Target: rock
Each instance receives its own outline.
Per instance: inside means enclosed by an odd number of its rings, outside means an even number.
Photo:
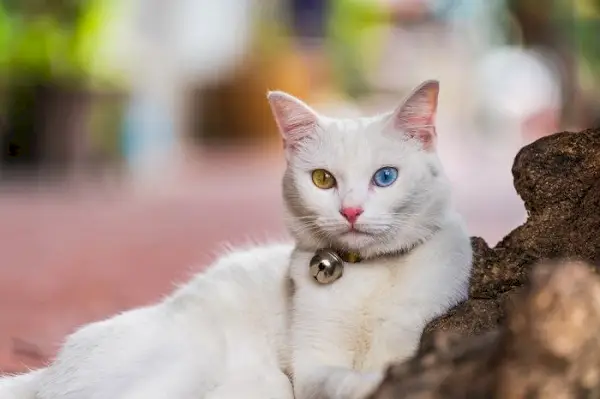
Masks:
[[[427,346],[435,332],[452,331],[470,336],[491,330],[502,321],[505,308],[513,295],[525,282],[533,264],[544,259],[573,258],[597,263],[600,259],[600,128],[577,133],[563,132],[542,138],[521,149],[515,159],[512,170],[516,190],[523,200],[528,214],[527,222],[511,232],[493,248],[489,248],[483,239],[473,236],[474,260],[469,299],[427,326],[423,335],[422,346]]]
[[[527,222],[511,232],[492,249],[480,237],[473,237],[474,262],[468,299],[426,326],[418,352],[412,360],[390,367],[384,381],[371,399],[406,398],[563,398],[600,397],[600,282],[596,276],[600,259],[600,129],[573,133],[565,132],[542,138],[523,148],[516,156],[512,170],[515,188],[523,200],[528,214]]]
[[[515,299],[514,307],[510,310],[504,327],[467,339],[454,334],[438,334],[430,350],[423,351],[410,361],[390,367],[384,380],[370,399],[414,398],[425,399],[448,398],[546,398],[550,399],[600,397],[600,278],[593,274],[589,265],[576,262],[568,262],[560,265],[545,264],[535,269],[530,283]]]

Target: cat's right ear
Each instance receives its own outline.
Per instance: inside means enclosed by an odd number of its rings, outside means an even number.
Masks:
[[[318,126],[319,117],[317,113],[305,103],[293,96],[281,91],[269,91],[267,96],[272,112],[280,133],[283,137],[284,147],[287,149],[292,149],[304,139],[314,133]]]

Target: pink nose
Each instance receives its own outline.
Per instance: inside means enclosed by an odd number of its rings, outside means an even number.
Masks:
[[[359,207],[348,207],[340,209],[340,213],[352,224],[354,224],[357,218],[363,213],[363,209]]]

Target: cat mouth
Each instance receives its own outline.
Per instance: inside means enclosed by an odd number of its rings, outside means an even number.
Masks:
[[[343,234],[356,235],[372,235],[368,232],[360,229],[355,226],[350,226],[346,232]]]

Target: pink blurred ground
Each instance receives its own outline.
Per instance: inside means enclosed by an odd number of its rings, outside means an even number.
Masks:
[[[0,352],[0,371],[17,371],[41,365],[54,354],[63,337],[80,324],[108,316],[118,311],[155,301],[172,290],[174,283],[182,282],[209,262],[224,242],[245,243],[250,238],[262,240],[283,237],[278,183],[282,170],[280,159],[269,155],[249,156],[212,153],[161,190],[160,194],[140,195],[128,190],[58,189],[53,193],[22,191],[0,196]],[[521,212],[513,194],[508,201],[497,193],[510,186],[510,182],[498,185],[489,174],[478,182],[462,173],[472,169],[458,166],[450,169],[457,183],[459,207],[467,217],[472,231],[494,241],[521,218]],[[497,187],[493,193],[487,187]]]

